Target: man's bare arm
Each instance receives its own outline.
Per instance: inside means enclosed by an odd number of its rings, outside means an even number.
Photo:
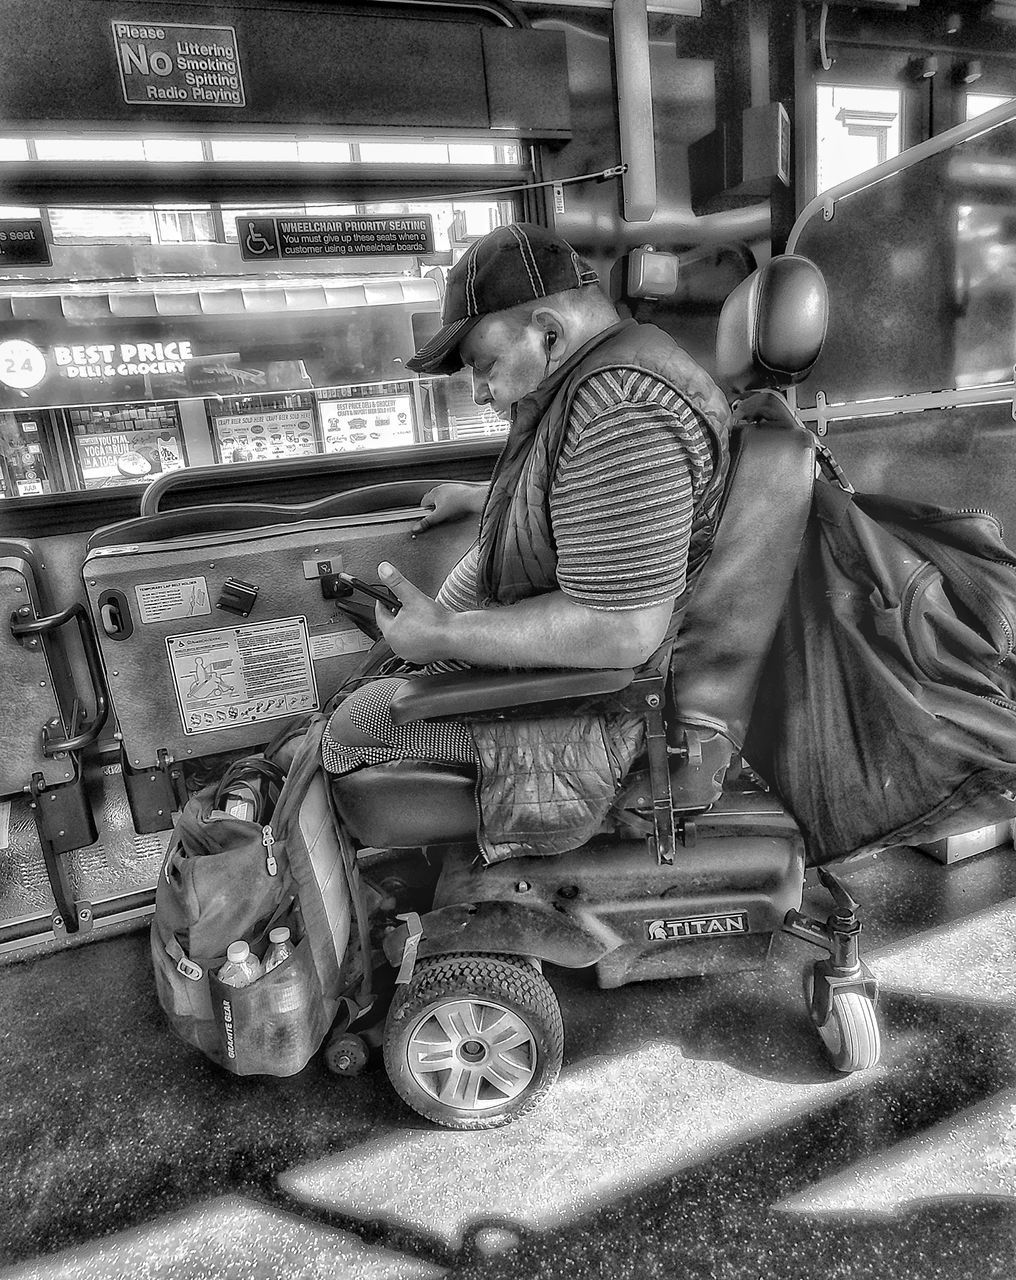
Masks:
[[[653,606],[618,611],[593,610],[558,591],[533,597],[508,606],[457,613],[444,608],[414,586],[393,566],[379,565],[379,576],[399,597],[403,605],[397,615],[379,605],[376,611],[378,624],[394,651],[406,660],[417,663],[454,659],[490,668],[615,667],[637,666],[647,659],[663,640],[672,613],[673,599]]]

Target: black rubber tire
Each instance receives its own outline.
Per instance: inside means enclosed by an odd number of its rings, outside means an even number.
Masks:
[[[533,1109],[547,1094],[559,1074],[563,1057],[564,1031],[558,1000],[549,982],[527,962],[500,956],[470,954],[430,958],[419,963],[409,984],[398,986],[387,1016],[384,1038],[384,1061],[391,1083],[405,1102],[419,1114],[445,1128],[480,1131],[505,1125]],[[487,1077],[483,1063],[476,1066],[455,1061],[454,1070],[471,1077],[482,1093],[473,1104],[454,1105],[436,1095],[448,1091],[437,1070],[426,1077],[434,1086],[427,1088],[411,1065],[419,1045],[438,1028],[437,1017],[464,1005],[474,1009],[482,1025],[493,1033],[499,1027],[525,1039],[525,1044],[507,1046],[515,1056],[509,1066],[523,1082],[510,1096]],[[495,1045],[493,1067],[509,1061],[505,1053]],[[482,1041],[482,1030],[464,1042],[462,1047]],[[437,1049],[451,1060],[455,1052],[447,1046]],[[445,1080],[451,1082],[453,1068],[450,1064]]]
[[[837,991],[833,993],[826,1022],[820,1022],[815,1000],[815,972],[821,962],[817,962],[805,975],[805,997],[811,1018],[818,1031],[826,1057],[833,1069],[845,1075],[872,1069],[881,1059],[881,1038],[875,1005],[872,999],[860,991]]]
[[[366,1069],[369,1059],[369,1050],[366,1041],[360,1036],[353,1033],[345,1032],[333,1037],[326,1045],[324,1053],[324,1060],[326,1067],[331,1074],[342,1076],[357,1076]]]

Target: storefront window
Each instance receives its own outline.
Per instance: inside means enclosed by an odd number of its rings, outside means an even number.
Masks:
[[[95,203],[39,209],[0,209],[0,230],[30,240],[38,255],[0,252],[0,495],[7,499],[144,484],[167,470],[466,439],[504,433],[506,424],[473,403],[469,374],[450,379],[417,378],[404,367],[411,353],[439,326],[445,274],[473,240],[516,215],[513,198],[444,198],[257,205]],[[0,139],[0,159],[36,161],[261,161],[376,164],[387,173],[403,163],[441,165],[518,164],[522,148],[509,142],[352,139],[103,138]]]
[[[109,488],[151,480],[163,472],[177,470],[187,465],[187,456],[182,434],[179,412],[176,403],[137,403],[112,407],[92,407],[67,410],[66,415],[70,425],[73,459],[81,487],[87,490]]]
[[[413,320],[429,316],[437,323],[441,297],[435,279],[377,276],[266,282],[238,280],[155,293],[153,286],[92,289],[39,297],[21,292],[8,300],[13,315],[0,322],[0,408],[6,410],[11,460],[23,465],[24,440],[15,440],[10,423],[18,410],[29,407],[49,423],[53,436],[68,435],[65,460],[55,456],[46,470],[55,488],[101,488],[150,480],[161,471],[186,466],[384,447],[454,437],[447,415],[439,420],[403,364],[415,347]],[[4,484],[8,496],[26,496],[17,485]],[[34,479],[21,471],[16,480]]]
[[[0,411],[0,496],[7,498],[38,496],[52,491],[40,434],[39,416],[19,414],[8,411]]]
[[[207,402],[215,461],[221,463],[239,462],[298,456],[309,456],[322,452],[321,433],[313,395],[308,394],[279,397],[260,396],[231,398]]]
[[[414,382],[407,381],[400,383],[370,384],[340,388],[321,393],[318,402],[322,425],[324,452],[339,453],[417,443],[428,435],[437,438],[434,421],[424,424],[414,402]]]

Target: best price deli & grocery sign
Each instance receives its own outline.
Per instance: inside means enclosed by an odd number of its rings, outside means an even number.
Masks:
[[[195,340],[164,334],[157,339],[133,333],[128,340],[85,342],[43,342],[38,336],[6,335],[0,330],[0,408],[18,409],[129,402],[151,398],[176,399],[208,394],[236,394],[239,384],[235,372],[236,360],[228,355],[195,351]],[[191,386],[192,380],[200,383],[200,391]]]

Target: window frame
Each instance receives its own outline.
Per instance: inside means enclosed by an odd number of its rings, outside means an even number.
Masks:
[[[916,66],[914,51],[903,47],[886,48],[846,44],[830,38],[825,49],[832,65],[823,69],[817,34],[805,42],[805,57],[802,61],[812,69],[798,81],[797,136],[797,207],[802,210],[818,193],[818,89],[820,85],[896,90],[900,92],[900,151],[916,145],[926,137],[931,118],[931,90],[929,80],[922,76]]]

